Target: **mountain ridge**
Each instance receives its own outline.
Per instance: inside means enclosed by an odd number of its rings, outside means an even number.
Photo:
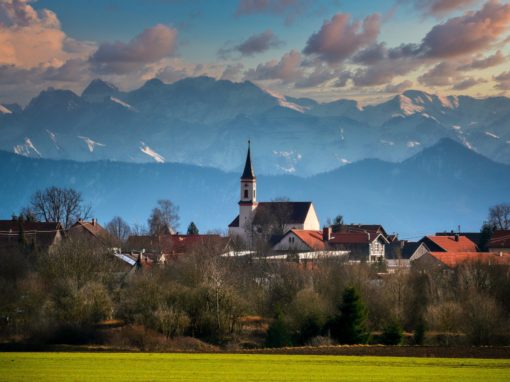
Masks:
[[[189,77],[168,85],[157,79],[149,80],[139,88],[128,92],[121,91],[104,81],[96,79],[79,95],[67,90],[49,89],[42,92],[24,109],[11,113],[0,113],[0,149],[37,157],[90,161],[102,159],[131,162],[150,162],[162,157],[166,161],[201,165],[205,163],[226,171],[237,170],[249,138],[255,145],[254,155],[260,164],[260,173],[269,174],[289,173],[307,176],[331,170],[341,165],[369,157],[395,162],[402,161],[443,138],[450,138],[499,162],[510,164],[510,99],[503,97],[480,99],[464,96],[439,96],[416,90],[408,90],[380,104],[361,107],[356,101],[343,99],[327,103],[319,103],[311,99],[287,97],[261,88],[248,81],[237,83],[205,77]],[[100,142],[91,150],[88,141]],[[35,150],[26,144],[28,139]]]
[[[478,230],[484,219],[490,206],[507,201],[510,184],[510,166],[497,163],[471,151],[454,141],[446,139],[405,161],[398,163],[385,162],[378,159],[367,159],[340,167],[332,171],[307,177],[291,175],[259,175],[258,161],[254,161],[259,201],[285,196],[293,200],[313,200],[321,222],[342,213],[347,222],[383,224],[390,232],[400,232],[402,237],[453,229],[460,223],[464,229]],[[27,204],[32,193],[49,186],[73,187],[83,193],[85,201],[92,204],[96,216],[104,223],[118,214],[131,223],[143,223],[158,199],[170,199],[180,207],[182,228],[193,220],[203,232],[212,229],[224,229],[237,213],[239,192],[239,172],[225,172],[216,168],[177,163],[132,163],[108,161],[78,162],[69,160],[28,158],[2,151],[0,155],[0,175],[5,180],[0,186],[0,218],[8,218]],[[437,167],[430,168],[430,164],[439,164]]]

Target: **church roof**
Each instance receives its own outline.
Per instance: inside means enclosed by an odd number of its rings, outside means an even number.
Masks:
[[[252,224],[259,225],[273,221],[277,223],[292,224],[304,224],[305,221],[312,204],[312,202],[259,202],[255,210],[255,215]],[[229,227],[239,227],[239,215],[229,224]]]
[[[250,143],[249,141],[248,144],[248,149],[244,170],[241,179],[255,179],[255,177],[251,162]]]
[[[258,203],[253,221],[254,224],[261,224],[266,222],[270,219],[276,219],[287,224],[303,224],[305,221],[311,206],[313,202],[262,202]]]

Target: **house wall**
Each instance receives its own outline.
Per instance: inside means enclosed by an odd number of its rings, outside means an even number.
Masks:
[[[427,253],[429,251],[427,247],[422,243],[415,251],[412,255],[409,260],[412,261],[416,260]]]
[[[320,223],[316,212],[313,203],[312,203],[310,207],[304,223],[303,228],[299,228],[297,229],[312,230],[321,230]]]
[[[308,251],[310,250],[309,246],[304,243],[299,237],[292,232],[287,233],[274,247],[273,245],[273,250],[278,251]]]
[[[448,268],[445,265],[427,252],[415,260],[411,260],[410,262],[413,269],[422,270],[427,270],[444,269]]]

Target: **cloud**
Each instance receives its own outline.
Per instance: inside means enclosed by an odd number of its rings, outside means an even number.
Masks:
[[[494,55],[489,56],[485,58],[481,58],[475,59],[470,63],[466,65],[461,66],[460,69],[463,70],[484,69],[502,64],[502,63],[506,62],[506,58],[499,49]]]
[[[145,30],[133,39],[127,43],[121,42],[109,43],[105,43],[99,46],[98,50],[91,56],[90,61],[93,65],[95,70],[100,73],[111,73],[122,74],[132,72],[140,69],[146,64],[156,62],[175,53],[177,46],[177,30],[158,23],[153,27]]]
[[[327,67],[321,66],[316,66],[313,72],[296,81],[295,86],[297,88],[310,88],[318,86],[324,83],[337,77],[338,76],[338,72]]]
[[[238,81],[241,75],[244,65],[241,63],[238,63],[234,64],[230,64],[226,66],[220,78],[221,79],[223,80]]]
[[[384,92],[391,93],[401,93],[410,88],[413,86],[413,82],[409,80],[404,80],[404,81],[394,84],[389,84],[384,88]]]
[[[505,91],[510,90],[510,71],[505,71],[507,72],[503,72],[498,75],[493,77],[496,82],[497,80],[497,84],[494,86],[498,89],[504,90]]]
[[[0,64],[8,65],[12,64],[24,68],[29,68],[41,65],[59,66],[69,59],[85,58],[95,48],[93,44],[86,42],[79,42],[70,38],[61,30],[59,21],[55,13],[46,9],[37,11],[30,5],[28,0],[0,0]]]
[[[475,12],[468,12],[461,16],[449,19],[445,23],[434,26],[428,33],[423,40],[420,49],[421,53],[428,57],[437,58],[448,58],[475,53],[489,48],[498,42],[500,38],[507,32],[510,25],[510,4],[503,4],[498,0],[489,0],[481,9]]]
[[[419,82],[424,85],[433,87],[434,86],[443,86],[452,85],[460,76],[456,65],[448,62],[441,62],[425,73],[418,78]]]
[[[244,56],[249,56],[269,50],[271,48],[282,46],[283,42],[278,39],[273,33],[270,29],[269,29],[259,34],[256,34],[250,37],[239,45],[234,48],[238,51]]]
[[[479,0],[413,0],[414,5],[417,9],[422,10],[424,14],[439,17],[460,9],[463,9],[472,4],[476,3]]]
[[[310,36],[303,51],[307,55],[314,55],[331,64],[341,62],[349,58],[362,48],[375,42],[379,34],[381,21],[379,15],[375,14],[366,17],[363,22],[357,21],[350,22],[350,14],[338,13],[332,17],[331,21],[325,21],[320,30]]]
[[[452,87],[453,90],[465,90],[479,84],[488,82],[488,81],[482,78],[477,79],[473,77],[469,77],[464,79],[459,82],[455,83]]]
[[[376,43],[364,49],[359,51],[352,59],[354,63],[365,65],[371,65],[381,61],[387,57],[388,53],[385,43]]]
[[[280,80],[284,83],[292,82],[297,80],[302,77],[303,73],[301,66],[301,55],[297,50],[293,50],[281,56],[283,57],[278,61],[274,59],[263,64],[259,64],[255,69],[248,70],[245,74],[245,80]]]
[[[311,2],[308,0],[240,0],[236,13],[237,16],[256,14],[272,14],[284,16],[287,24],[293,22],[295,18],[303,12]]]

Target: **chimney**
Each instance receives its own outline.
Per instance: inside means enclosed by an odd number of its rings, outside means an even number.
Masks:
[[[460,241],[459,240],[459,235],[457,232],[454,236],[456,242]]]
[[[92,225],[95,226],[96,226],[97,222],[97,220],[98,219],[94,218],[92,220]]]
[[[332,230],[330,226],[323,228],[323,241],[326,242],[330,240],[331,238],[331,234]]]

